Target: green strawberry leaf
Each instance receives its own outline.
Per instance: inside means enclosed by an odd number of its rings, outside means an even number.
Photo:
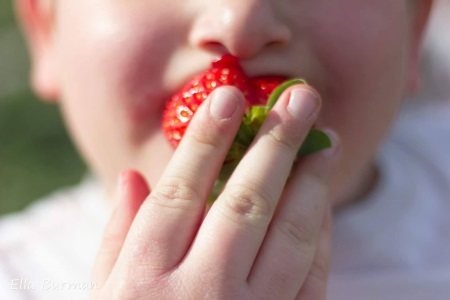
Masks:
[[[296,84],[308,84],[303,79],[295,79],[286,82],[277,87],[270,96],[266,106],[252,106],[244,116],[237,135],[227,155],[224,163],[209,197],[208,198],[208,203],[211,204],[215,201],[222,191],[226,183],[244,155],[266,118],[268,114],[284,91],[288,88]],[[332,143],[329,137],[322,131],[312,128],[309,132],[298,152],[296,156],[303,157],[331,147]]]
[[[252,106],[246,113],[241,123],[240,128],[234,142],[246,148],[248,148],[256,135],[258,131],[265,119],[266,119],[267,115],[265,111],[265,107],[261,106]]]
[[[306,80],[300,79],[293,79],[285,82],[280,85],[276,88],[274,90],[269,97],[269,99],[266,106],[266,112],[268,115],[268,113],[273,107],[276,103],[283,92],[290,87],[297,84],[307,84]]]
[[[254,134],[250,127],[245,123],[247,122],[242,121],[236,137],[235,138],[234,143],[236,143],[241,145],[244,147],[248,147],[251,143],[252,142],[255,135]]]
[[[207,203],[212,205],[214,202],[219,196],[221,194],[226,183],[226,180],[223,180],[217,179],[209,196],[208,195]]]
[[[235,140],[232,144],[226,156],[225,163],[235,162],[233,161],[239,160],[243,157],[245,153],[248,148],[248,146],[245,146]]]
[[[241,158],[244,156],[242,154],[241,157],[232,161],[224,163],[217,178],[210,194],[207,200],[207,204],[212,204],[218,197],[222,192],[228,180],[229,179],[239,163]]]
[[[297,156],[303,157],[320,151],[332,147],[332,143],[330,138],[327,135],[327,134],[320,130],[315,129],[311,129],[313,130],[310,130],[304,142],[301,147],[297,153]]]
[[[267,116],[266,109],[264,106],[251,106],[248,111],[244,117],[243,121],[251,130],[255,135],[265,120]]]

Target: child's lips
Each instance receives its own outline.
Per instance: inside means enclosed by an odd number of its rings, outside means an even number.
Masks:
[[[270,74],[268,75],[263,75],[251,77],[250,80],[254,82],[254,81],[263,80],[267,81],[274,80],[278,81],[281,80],[287,80],[293,77],[286,76],[284,75]]]
[[[274,88],[283,83],[287,77],[276,75],[272,76],[266,75],[250,78],[240,64],[239,60],[231,55],[227,54],[212,62],[210,68],[188,80],[182,88],[173,94],[166,104],[166,108],[163,113],[163,117],[162,126],[170,142],[176,147],[183,135],[191,119],[198,108],[214,90],[222,86],[234,86],[243,93],[248,107],[256,105],[265,105]]]
[[[237,59],[232,57],[231,60],[236,59],[238,65],[242,70],[249,82],[267,82],[272,81],[277,83],[281,83],[287,80],[294,78],[299,78],[303,77],[298,75],[287,74],[291,72],[286,72],[279,69],[275,70],[271,67],[272,68],[264,68],[264,63],[259,64],[257,69],[251,66],[245,67],[245,62],[241,65]],[[200,70],[196,70],[190,73],[184,74],[183,79],[176,84],[176,89],[171,88],[169,95],[173,96],[183,89],[186,86],[190,84],[193,80],[200,79],[202,75],[208,69]],[[233,61],[228,65],[232,67]],[[170,97],[168,97],[166,101],[170,101]],[[215,63],[213,60],[213,65]]]
[[[249,82],[253,84],[258,84],[259,82],[263,82],[266,84],[269,82],[273,82],[273,84],[277,84],[277,85],[285,81],[290,79],[295,78],[295,76],[285,75],[280,75],[280,73],[264,73],[266,74],[256,75],[248,78]],[[202,73],[198,73],[193,75],[189,77],[185,77],[189,79],[187,79],[181,84],[177,84],[177,89],[173,89],[171,92],[167,93],[170,97],[166,97],[167,101],[170,101],[172,96],[176,94],[186,86],[194,80],[202,75]],[[298,76],[296,77],[300,77],[302,76]]]

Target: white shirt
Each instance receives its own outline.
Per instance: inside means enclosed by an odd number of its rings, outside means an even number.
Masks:
[[[363,201],[338,213],[334,220],[334,241],[333,262],[329,286],[329,300],[371,300],[380,299],[387,300],[450,299],[450,103],[440,102],[426,106],[403,110],[387,142],[382,147],[377,158],[381,173],[381,181],[376,190]],[[77,187],[60,191],[38,202],[26,211],[3,218],[0,222],[0,299],[86,299],[94,286],[90,281],[90,274],[103,230],[111,212],[102,190],[93,178],[88,178]]]
[[[93,178],[86,178],[79,186],[59,191],[42,200],[38,201],[24,212],[4,217],[0,222],[0,299],[14,300],[19,299],[78,299],[88,299],[90,291],[96,286],[90,281],[90,275],[103,231],[112,209],[106,201],[102,190]]]
[[[363,201],[335,215],[334,222],[333,264],[329,289],[329,299],[335,300],[346,299],[381,299],[386,300],[411,299],[450,299],[450,102],[440,102],[424,105],[420,103],[403,111],[394,127],[391,135],[381,149],[377,158],[381,173],[381,181],[374,192]]]

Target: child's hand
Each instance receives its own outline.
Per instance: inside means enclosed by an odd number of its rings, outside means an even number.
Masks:
[[[233,174],[223,192],[205,216],[205,203],[228,149],[238,129],[244,110],[244,98],[235,88],[227,87],[216,90],[200,108],[159,182],[150,193],[142,176],[134,172],[123,172],[120,188],[120,201],[106,230],[94,271],[94,281],[99,287],[92,296],[97,299],[325,299],[330,247],[330,222],[328,196],[330,178],[337,161],[336,136],[328,130],[335,146],[331,149],[305,158],[291,171],[297,150],[316,118],[320,107],[320,99],[314,91],[295,86],[285,92],[267,118],[253,144]]]

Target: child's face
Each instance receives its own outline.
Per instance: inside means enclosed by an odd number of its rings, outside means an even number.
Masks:
[[[57,2],[53,35],[45,52],[40,76],[48,79],[47,88],[53,89],[59,96],[63,111],[76,142],[90,165],[110,187],[114,186],[116,176],[122,169],[132,167],[144,172],[151,185],[155,184],[173,151],[164,138],[160,126],[164,104],[176,90],[194,75],[208,67],[212,59],[225,52],[229,52],[241,58],[245,70],[250,76],[276,74],[304,78],[319,91],[323,99],[323,108],[317,125],[334,128],[341,137],[344,151],[342,167],[337,177],[335,191],[341,194],[367,169],[376,150],[398,111],[401,100],[415,67],[416,35],[406,1],[378,0],[318,0],[260,1],[252,0],[202,1],[155,0],[137,1],[78,0]]]

